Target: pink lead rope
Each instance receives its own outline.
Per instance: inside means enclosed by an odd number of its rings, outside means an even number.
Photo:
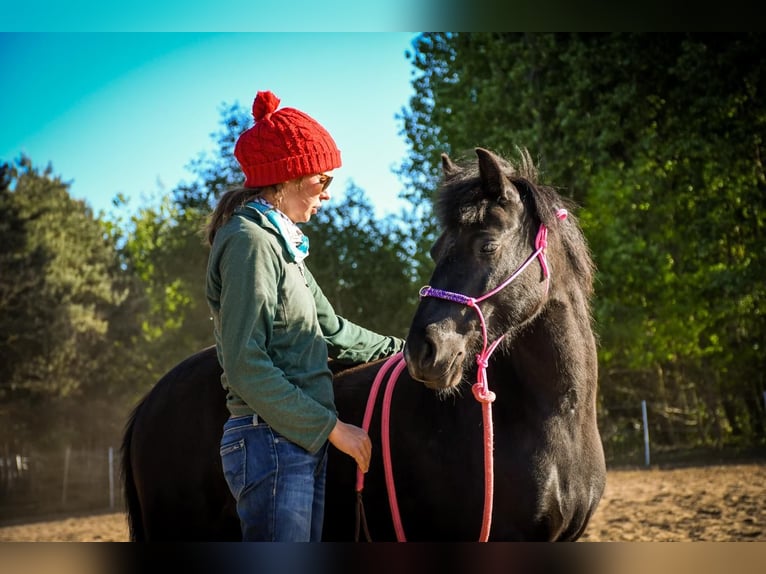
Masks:
[[[477,381],[472,387],[473,396],[482,406],[484,437],[483,443],[485,480],[485,497],[482,524],[479,541],[484,542],[488,541],[491,525],[494,493],[493,432],[493,423],[491,405],[497,396],[488,388],[487,371],[489,358],[503,339],[504,334],[488,346],[486,322],[478,304],[500,291],[513,281],[537,258],[540,263],[546,283],[546,296],[550,286],[550,273],[546,256],[548,228],[541,223],[535,242],[535,250],[510,277],[492,290],[477,298],[424,286],[419,292],[420,297],[435,297],[472,307],[479,316],[483,340],[482,350],[477,356]],[[389,383],[384,394],[381,427],[381,436],[385,477],[393,523],[398,541],[406,541],[398,506],[391,462],[389,431],[391,400],[396,382],[406,365],[401,352],[388,359],[380,369],[372,385],[363,420],[363,427],[368,433],[374,407],[379,389],[392,365],[396,365],[389,379]],[[358,541],[360,518],[369,542],[370,538],[364,515],[361,495],[364,485],[364,474],[357,468],[357,537]],[[558,209],[555,216],[560,220],[565,220],[568,214],[565,209]]]

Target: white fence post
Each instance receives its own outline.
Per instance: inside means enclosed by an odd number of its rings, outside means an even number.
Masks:
[[[110,509],[114,509],[115,502],[114,501],[114,471],[113,467],[114,459],[113,447],[110,446],[108,450],[108,465],[109,487],[109,499]]]
[[[643,424],[644,436],[645,458],[645,466],[649,467],[650,463],[650,447],[649,438],[648,421],[646,401],[642,399],[641,403]]]
[[[63,475],[62,496],[62,505],[66,505],[67,495],[68,477],[69,473],[71,453],[71,446],[67,446],[65,450],[64,469]]]

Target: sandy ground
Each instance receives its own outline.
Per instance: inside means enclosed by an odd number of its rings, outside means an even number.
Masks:
[[[581,541],[639,541],[648,542],[671,541],[704,541],[711,542],[766,541],[766,463],[672,469],[618,470],[609,472],[605,494]],[[124,513],[114,513],[0,527],[0,541],[128,541],[128,530]]]
[[[646,542],[679,541],[735,542],[746,541],[766,541],[766,463],[659,470],[614,471],[609,473],[605,493],[582,540],[587,541],[642,541]]]

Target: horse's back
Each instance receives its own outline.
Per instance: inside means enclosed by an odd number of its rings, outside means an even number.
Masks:
[[[225,391],[220,383],[221,369],[212,346],[185,359],[162,377],[137,406],[127,427],[123,453],[126,483],[126,493],[132,537],[137,540],[214,540],[239,539],[240,532],[233,501],[223,477],[218,451],[223,425],[228,415],[225,403]],[[131,501],[130,488],[134,489],[135,501]]]
[[[123,442],[123,464],[125,493],[132,539],[137,541],[176,540],[239,540],[241,535],[235,504],[223,477],[219,449],[223,425],[229,414],[225,404],[225,393],[220,380],[222,372],[213,347],[209,347],[187,358],[171,369],[157,382],[136,407],[129,420]],[[343,524],[341,538],[349,541],[353,536],[355,467],[352,458],[330,448],[331,463],[328,472],[329,505],[326,517],[332,524],[339,515]],[[374,376],[382,362],[353,366],[330,360],[329,365],[336,382],[336,397],[344,420],[360,425],[367,396]]]

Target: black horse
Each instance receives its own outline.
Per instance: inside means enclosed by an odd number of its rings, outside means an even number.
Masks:
[[[489,540],[575,540],[581,536],[600,500],[606,480],[602,444],[596,422],[597,360],[589,306],[592,289],[592,263],[582,234],[572,215],[564,218],[565,201],[552,189],[538,184],[535,169],[526,151],[516,166],[486,150],[477,147],[478,162],[460,167],[443,155],[444,180],[435,206],[443,231],[431,250],[436,267],[413,319],[405,346],[406,368],[394,390],[390,412],[390,452],[401,524],[408,541],[473,541],[484,527],[485,489],[485,405],[475,399],[468,384],[479,378],[497,398],[492,405],[494,491]],[[223,479],[218,451],[222,426],[227,416],[215,350],[209,347],[177,365],[156,384],[132,412],[123,441],[123,474],[131,537],[135,540],[237,540],[240,535],[234,502]],[[352,459],[330,448],[324,540],[351,541],[358,533],[355,465]],[[364,483],[363,508],[372,540],[396,540],[381,458],[381,402],[377,401],[369,430],[375,453]],[[336,404],[342,419],[361,425],[372,381],[384,361],[344,369],[333,364]]]

